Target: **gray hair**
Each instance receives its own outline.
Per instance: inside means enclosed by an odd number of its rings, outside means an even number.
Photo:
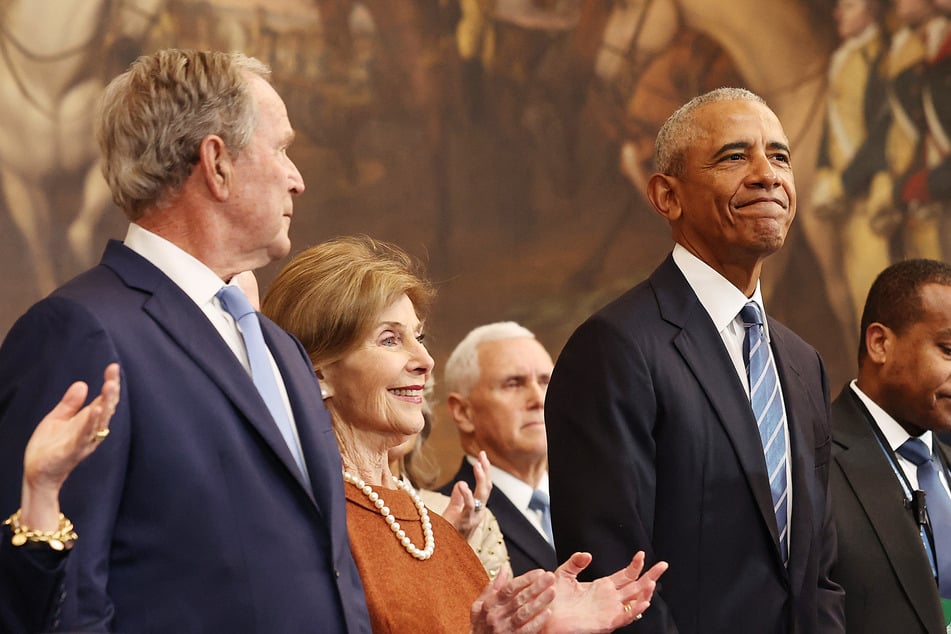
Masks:
[[[264,63],[239,53],[203,52],[189,50],[167,49],[138,59],[107,86],[100,100],[96,128],[96,135],[102,158],[102,172],[111,190],[114,202],[124,211],[130,220],[137,220],[181,187],[198,161],[200,143],[207,135],[219,135],[231,151],[238,154],[249,142],[256,126],[255,102],[248,88],[248,75],[270,81],[270,70]]]
[[[481,371],[478,355],[478,347],[483,343],[501,340],[519,338],[536,338],[533,332],[513,321],[491,323],[480,326],[469,332],[454,349],[445,365],[444,376],[445,386],[448,393],[458,393],[466,396],[479,379]]]
[[[674,112],[663,124],[656,137],[654,161],[656,172],[682,178],[686,170],[685,160],[686,149],[696,140],[700,133],[694,124],[694,114],[701,107],[714,103],[729,101],[749,101],[766,105],[765,99],[744,88],[721,87],[693,98]]]

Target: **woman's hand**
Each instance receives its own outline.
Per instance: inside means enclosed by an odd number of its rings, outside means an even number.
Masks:
[[[555,574],[537,569],[510,580],[510,572],[505,567],[473,604],[470,611],[471,634],[495,634],[508,633],[531,634],[542,631],[551,615],[550,606],[555,596]]]
[[[576,577],[593,561],[590,553],[575,553],[556,570],[555,599],[551,604],[552,615],[545,630],[546,634],[609,632],[637,620],[649,606],[658,579],[667,570],[667,562],[659,562],[641,576],[645,557],[642,551],[636,554],[629,565],[609,576],[590,582],[579,582]]]
[[[455,484],[451,494],[449,504],[441,516],[454,526],[464,539],[468,539],[481,522],[484,516],[485,505],[491,492],[492,486],[489,468],[490,464],[485,452],[481,451],[478,456],[479,462],[473,465],[476,483],[475,492],[472,492],[466,482],[460,481]]]
[[[71,384],[60,401],[35,428],[25,449],[23,483],[21,497],[21,523],[37,530],[55,530],[58,524],[60,489],[69,475],[80,462],[93,452],[109,433],[108,425],[118,403],[120,391],[119,366],[115,362],[106,368],[101,393],[87,407],[82,407],[88,392],[88,385],[81,381]]]

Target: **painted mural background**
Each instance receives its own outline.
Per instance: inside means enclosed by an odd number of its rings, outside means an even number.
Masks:
[[[768,262],[764,284],[768,310],[817,347],[828,365],[833,393],[852,375],[857,322],[842,263],[836,214],[817,213],[810,196],[817,175],[829,90],[830,60],[838,44],[829,0],[201,0],[0,0],[0,323],[0,335],[39,297],[97,260],[107,238],[122,238],[126,224],[99,178],[91,129],[92,108],[104,84],[139,54],[170,46],[240,50],[269,62],[299,137],[291,151],[308,187],[297,200],[291,234],[295,251],[335,235],[361,233],[396,242],[425,261],[441,292],[428,326],[428,342],[439,367],[457,340],[476,324],[512,318],[532,329],[555,356],[570,333],[588,314],[649,274],[671,248],[668,227],[641,196],[657,127],[675,107],[697,93],[722,85],[743,85],[763,95],[781,118],[791,142],[800,202],[797,220],[784,250]],[[454,429],[446,420],[438,421],[433,441],[448,474],[458,458]],[[264,289],[282,263],[258,272]]]

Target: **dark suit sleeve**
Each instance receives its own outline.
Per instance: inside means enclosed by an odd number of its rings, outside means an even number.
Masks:
[[[11,532],[7,529],[0,531],[0,608],[0,632],[39,632],[51,629],[56,620],[67,553],[58,553],[47,548],[35,549],[29,546],[15,547],[11,544]]]
[[[17,508],[22,477],[23,455],[26,443],[36,425],[57,402],[68,386],[77,379],[85,381],[90,385],[89,396],[94,397],[101,389],[104,368],[111,362],[121,362],[105,332],[91,315],[69,300],[54,297],[37,304],[15,324],[0,348],[0,509]],[[129,434],[128,413],[122,393],[117,410],[110,423],[111,435],[92,456],[78,466],[67,481],[61,493],[61,509],[74,522],[79,538],[66,565],[63,617],[89,631],[108,629],[112,608],[106,590],[112,529],[122,488]]]
[[[588,580],[608,575],[627,565],[637,550],[645,550],[648,566],[658,561],[651,547],[656,490],[655,459],[656,447],[652,434],[656,411],[654,388],[646,361],[635,341],[595,316],[577,329],[560,354],[547,393],[545,410],[548,435],[553,525],[559,562],[577,550],[591,552],[594,560],[583,576]],[[659,587],[643,620],[637,623],[637,632],[676,632]]]

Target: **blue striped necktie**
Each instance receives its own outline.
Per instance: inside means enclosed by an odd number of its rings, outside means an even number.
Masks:
[[[763,327],[763,320],[757,304],[751,301],[741,309],[740,316],[746,329],[743,350],[750,390],[751,407],[756,418],[760,438],[763,447],[782,557],[784,564],[788,562],[788,543],[786,415],[780,390],[778,374]]]
[[[939,472],[939,462],[934,460],[925,443],[920,438],[909,438],[896,450],[899,454],[917,466],[918,487],[925,492],[925,499],[937,563],[940,596],[951,600],[951,498],[940,479]]]
[[[224,310],[234,318],[240,329],[240,333],[244,341],[251,369],[251,377],[274,420],[302,474],[307,478],[307,473],[299,445],[278,386],[256,312],[241,289],[233,285],[227,285],[218,291],[217,296]]]

